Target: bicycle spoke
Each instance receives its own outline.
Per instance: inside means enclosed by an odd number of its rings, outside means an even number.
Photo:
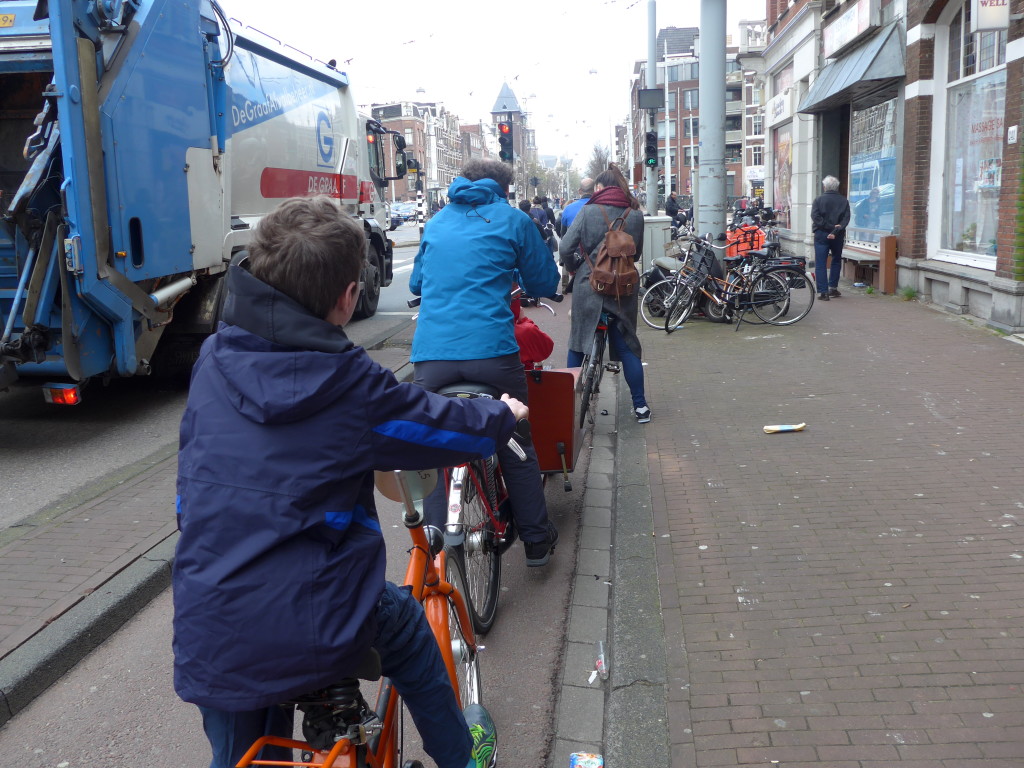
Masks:
[[[461,707],[465,708],[471,704],[482,704],[482,686],[478,653],[477,649],[470,646],[459,619],[454,600],[449,597],[448,604],[448,618],[451,649]],[[466,579],[457,560],[449,557],[447,563],[447,580],[465,597]]]
[[[475,630],[482,634],[486,633],[494,623],[500,586],[501,562],[497,546],[495,526],[491,512],[497,503],[494,470],[484,459],[468,463],[461,496],[462,543],[451,548],[451,559],[457,559],[464,573],[466,580],[465,596]]]

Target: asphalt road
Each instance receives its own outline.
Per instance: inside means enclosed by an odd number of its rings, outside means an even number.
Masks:
[[[112,380],[108,386],[93,381],[84,390],[81,404],[71,408],[45,404],[38,388],[30,385],[0,393],[0,462],[3,480],[0,484],[0,543],[5,530],[27,519],[39,520],[100,494],[103,490],[147,467],[155,458],[163,458],[176,444],[180,417],[188,393],[184,381],[138,378]],[[383,291],[376,316],[353,322],[345,329],[356,344],[373,347],[408,325],[415,313],[406,304],[410,296],[407,287],[419,234],[415,227],[407,224],[391,233],[395,245],[395,282]]]

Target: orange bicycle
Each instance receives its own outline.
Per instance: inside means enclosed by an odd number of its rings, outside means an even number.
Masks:
[[[324,766],[338,768],[423,768],[418,761],[403,762],[402,702],[390,679],[381,679],[375,706],[370,707],[360,692],[359,679],[348,678],[324,690],[314,692],[290,702],[303,714],[303,741],[266,735],[255,742],[237,766]],[[423,604],[427,620],[437,641],[460,707],[481,703],[482,691],[478,646],[464,596],[466,579],[456,558],[449,558],[441,539],[429,540],[423,525],[422,501],[436,485],[437,475],[435,469],[415,472],[375,472],[377,489],[387,498],[402,503],[405,510],[403,520],[410,533],[412,543],[404,584],[411,587],[413,596]],[[302,760],[293,762],[255,759],[264,746],[276,746],[302,751]],[[379,679],[379,662],[376,672],[363,672],[367,679]]]

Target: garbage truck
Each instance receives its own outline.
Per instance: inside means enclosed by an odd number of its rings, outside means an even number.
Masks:
[[[324,194],[337,200],[340,215],[360,219],[367,237],[357,316],[374,315],[381,289],[392,281],[392,247],[385,194],[388,181],[405,175],[405,138],[357,111],[347,73],[227,17],[215,0],[3,0],[0,4],[0,362],[0,391],[16,383],[38,385],[51,403],[77,404],[84,382],[151,374],[155,360],[192,364],[202,340],[216,329],[225,295],[227,266],[240,259],[259,219],[289,197]]]

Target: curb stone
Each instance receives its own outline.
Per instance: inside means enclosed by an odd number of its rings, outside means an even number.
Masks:
[[[555,726],[555,737],[548,768],[567,768],[572,752],[603,753],[606,766],[669,765],[664,634],[656,566],[653,522],[643,426],[634,422],[629,394],[619,378],[608,376],[598,401],[598,416],[594,426],[575,579]],[[609,680],[588,682],[589,673],[594,667],[596,641],[604,640],[610,675]]]

